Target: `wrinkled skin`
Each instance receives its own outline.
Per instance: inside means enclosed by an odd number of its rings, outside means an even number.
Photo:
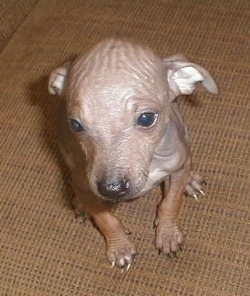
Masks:
[[[180,95],[192,93],[198,81],[209,91],[217,94],[217,88],[210,74],[203,68],[186,60],[183,56],[176,56],[162,60],[149,49],[126,41],[111,39],[99,43],[90,52],[55,70],[50,74],[49,92],[64,97],[59,115],[60,127],[59,135],[61,151],[71,172],[75,194],[75,209],[77,214],[86,213],[91,216],[106,239],[107,247],[107,256],[112,265],[125,266],[128,270],[136,252],[135,247],[119,219],[110,213],[110,205],[115,202],[133,199],[143,195],[155,186],[164,184],[162,201],[158,207],[155,221],[156,231],[155,245],[158,250],[165,254],[176,253],[184,241],[184,237],[178,225],[178,217],[183,199],[183,192],[185,188],[188,194],[197,196],[197,192],[203,193],[201,177],[191,172],[191,155],[187,132],[175,98]],[[151,126],[141,126],[138,119],[145,112],[155,116],[155,120]],[[75,120],[80,124],[81,132],[70,128],[69,119]]]

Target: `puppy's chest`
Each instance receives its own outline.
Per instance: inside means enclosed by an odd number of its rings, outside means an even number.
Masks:
[[[150,172],[146,183],[138,196],[144,195],[144,194],[152,189],[158,185],[167,178],[168,175],[169,177],[169,173],[160,169],[155,169],[154,171]]]
[[[188,155],[188,151],[184,149],[184,144],[182,148],[182,149],[177,150],[170,153],[170,155],[163,157],[156,156],[152,161],[150,166],[148,178],[140,194],[141,195],[145,194],[145,193],[161,183],[162,182],[169,176],[174,172],[180,169],[183,165],[187,159]]]

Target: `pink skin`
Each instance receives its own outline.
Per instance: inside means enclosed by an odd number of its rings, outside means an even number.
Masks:
[[[149,49],[127,41],[111,39],[99,43],[87,54],[79,57],[74,61],[54,70],[50,75],[49,93],[61,95],[64,99],[59,113],[60,127],[60,147],[66,163],[71,170],[75,197],[75,209],[78,214],[84,212],[91,216],[107,242],[107,257],[112,265],[130,267],[136,250],[119,219],[110,213],[110,201],[130,200],[143,195],[157,185],[164,184],[163,198],[158,208],[155,222],[156,230],[155,246],[161,253],[168,254],[177,252],[184,241],[184,237],[178,225],[178,217],[183,199],[183,191],[195,197],[202,192],[202,179],[191,171],[191,156],[187,130],[179,111],[178,105],[175,99],[179,95],[192,93],[198,81],[210,92],[217,93],[217,87],[209,73],[203,68],[186,60],[183,56],[176,56],[162,60]],[[139,115],[152,112],[156,120],[148,127],[143,127],[138,124]],[[79,132],[73,132],[69,127],[68,117],[75,120],[84,128]]]

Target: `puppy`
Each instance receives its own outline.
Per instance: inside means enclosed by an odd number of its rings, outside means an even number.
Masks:
[[[156,248],[164,254],[176,253],[184,241],[184,236],[178,225],[178,217],[183,200],[183,192],[196,198],[202,193],[202,178],[192,172],[190,147],[187,130],[182,118],[175,97],[191,94],[199,81],[210,93],[217,94],[217,87],[211,75],[202,67],[190,62],[180,55],[161,60],[151,49],[127,41],[110,39],[99,43],[87,53],[53,71],[50,76],[48,89],[51,94],[62,96],[63,100],[59,116],[59,139],[61,152],[71,172],[75,196],[75,210],[77,214],[86,213],[91,217],[105,238],[107,246],[107,257],[112,266],[116,265],[128,269],[132,263],[136,249],[119,219],[109,212],[113,202],[132,200],[143,195],[154,187],[163,184],[163,199],[157,208],[155,242]]]

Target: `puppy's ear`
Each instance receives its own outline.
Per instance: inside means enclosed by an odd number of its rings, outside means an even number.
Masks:
[[[62,95],[65,88],[67,77],[68,71],[70,66],[70,62],[67,62],[62,66],[53,70],[51,73],[49,77],[48,89],[49,93],[53,95],[57,95],[61,96]]]
[[[215,82],[207,70],[200,66],[196,64],[189,62],[184,56],[180,55],[176,55],[163,60],[164,65],[166,70],[168,80],[170,87],[174,94],[172,99],[180,95],[187,95],[192,93],[196,87],[196,83],[201,82],[204,87],[210,92],[214,94],[218,94],[218,89]]]

